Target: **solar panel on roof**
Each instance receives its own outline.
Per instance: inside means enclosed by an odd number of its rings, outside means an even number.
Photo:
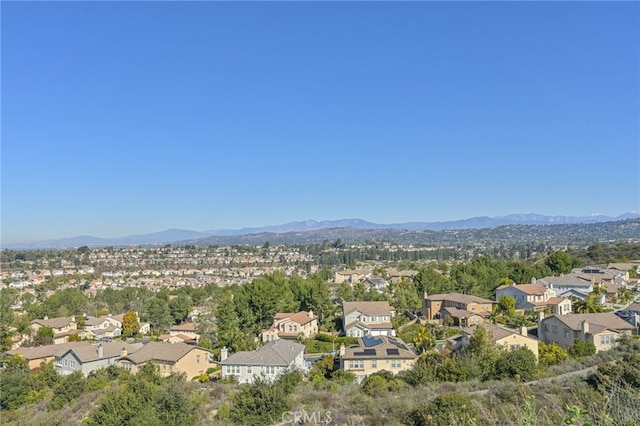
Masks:
[[[382,339],[368,336],[361,337],[365,347],[371,347],[379,344],[382,343]]]
[[[397,349],[387,349],[386,351],[388,356],[397,355],[399,355],[399,350]]]
[[[376,350],[374,349],[364,349],[363,351],[359,352],[354,352],[353,355],[357,357],[360,356],[375,356],[376,354]]]

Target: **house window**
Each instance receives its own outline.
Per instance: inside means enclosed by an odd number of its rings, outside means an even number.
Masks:
[[[364,361],[362,360],[350,360],[349,363],[349,368],[352,369],[364,369]]]
[[[377,360],[372,360],[371,363],[371,368],[377,368]]]
[[[552,332],[553,334],[557,334],[558,328],[557,326],[552,326]]]
[[[252,374],[252,368],[251,366],[247,366],[246,368],[247,374]]]
[[[401,360],[391,360],[391,368],[400,368],[401,366]]]
[[[68,360],[66,359],[64,359],[63,362],[64,367],[67,367],[68,363]]]
[[[519,344],[514,344],[510,345],[510,350],[512,350],[512,351],[520,349],[521,345]]]
[[[200,355],[197,355],[196,358],[196,362],[199,363],[200,363]]]
[[[570,330],[566,329],[564,331],[565,338],[570,338]]]
[[[70,363],[70,368],[75,369],[75,364],[76,364],[74,360],[71,360]]]
[[[545,324],[544,327],[544,331],[547,332],[548,330],[548,325]]]
[[[131,365],[132,364],[124,362],[126,363],[122,363],[122,366],[125,371],[129,371],[130,373],[131,369]]]
[[[613,335],[602,335],[604,336],[600,336],[600,344],[603,345],[613,345],[615,341],[615,336]]]

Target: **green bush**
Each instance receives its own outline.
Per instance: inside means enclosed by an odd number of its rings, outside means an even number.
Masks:
[[[361,388],[364,393],[370,396],[374,396],[383,392],[387,390],[389,386],[387,379],[381,375],[371,375],[364,381]]]
[[[478,414],[477,410],[469,396],[456,393],[447,393],[437,397],[431,402],[422,404],[411,411],[405,420],[408,425],[422,426],[423,425],[476,425],[478,418]]]

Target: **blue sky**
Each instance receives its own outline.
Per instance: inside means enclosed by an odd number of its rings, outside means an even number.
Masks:
[[[4,242],[85,235],[111,237],[176,228],[203,230],[270,225],[309,219],[359,218],[380,223],[447,220],[531,212],[556,215],[619,214],[640,208],[640,39],[638,2],[403,2],[2,2],[2,118],[2,237]]]

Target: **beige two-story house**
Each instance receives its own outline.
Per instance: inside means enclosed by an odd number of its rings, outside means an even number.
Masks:
[[[300,336],[307,338],[311,338],[318,333],[318,322],[317,318],[312,311],[301,311],[294,313],[276,313],[274,316],[274,322],[270,329],[262,331],[260,337],[263,342],[266,342],[283,338],[286,339],[294,339]]]
[[[183,343],[174,343],[174,344],[155,342],[148,342],[141,348],[130,354],[124,348],[116,362],[118,366],[132,373],[136,373],[147,363],[152,362],[158,366],[161,375],[165,376],[184,373],[189,380],[206,372],[208,368],[218,366],[212,360],[212,356],[211,352],[203,348]]]
[[[466,325],[476,324],[482,321],[478,318],[486,318],[491,312],[496,302],[475,296],[457,293],[439,294],[427,295],[425,292],[424,297],[422,313],[428,320],[443,319],[450,315],[454,321],[454,324],[459,324],[454,320],[457,318],[470,318]],[[456,308],[454,310],[446,308]],[[455,316],[451,315],[455,312]]]
[[[41,327],[50,327],[54,333],[53,343],[56,344],[67,343],[70,335],[77,335],[80,333],[74,316],[68,317],[49,318],[45,315],[44,319],[35,319],[30,322],[31,335],[35,336]]]
[[[555,343],[564,348],[568,348],[573,345],[576,340],[593,343],[597,351],[607,350],[613,347],[622,336],[632,334],[635,327],[611,312],[607,313],[573,314],[565,315],[552,315],[545,317],[542,313],[538,326],[538,339],[546,343]]]
[[[517,350],[524,347],[532,351],[538,360],[538,340],[528,335],[528,330],[526,326],[522,326],[519,330],[513,330],[497,324],[493,324],[485,322],[471,327],[464,327],[460,329],[464,332],[460,347],[455,349],[461,349],[465,347],[470,343],[469,339],[477,329],[479,327],[484,328],[489,340],[507,350]]]
[[[503,295],[514,297],[517,309],[532,310],[539,311],[549,309],[551,314],[562,315],[571,313],[571,299],[556,297],[556,290],[535,282],[528,284],[517,284],[499,286],[496,290],[496,301]]]
[[[387,301],[376,301],[374,302],[343,302],[343,331],[346,336],[360,337],[369,335],[372,336],[378,336],[382,335],[389,336],[395,336],[395,331],[391,322],[391,319],[396,313]]]
[[[406,344],[402,339],[394,337],[380,336],[373,337],[369,336],[358,338],[358,345],[347,347],[342,343],[339,350],[340,360],[340,368],[353,373],[359,382],[368,376],[379,371],[385,370],[395,374],[408,369],[412,368],[418,357]]]

